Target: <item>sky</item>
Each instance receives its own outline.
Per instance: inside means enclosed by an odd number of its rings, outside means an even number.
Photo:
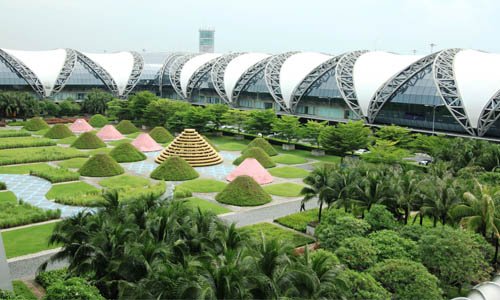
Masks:
[[[42,50],[58,48],[70,48],[90,52],[109,52],[127,50],[155,52],[160,51],[177,51],[196,52],[198,48],[198,28],[209,26],[215,28],[215,52],[257,51],[271,53],[290,51],[314,51],[336,54],[354,50],[383,50],[404,54],[427,54],[431,51],[430,43],[436,44],[434,50],[453,47],[468,48],[500,53],[500,19],[496,13],[500,10],[500,0],[364,0],[322,1],[308,0],[213,0],[209,1],[191,0],[0,0],[0,48],[28,50]]]

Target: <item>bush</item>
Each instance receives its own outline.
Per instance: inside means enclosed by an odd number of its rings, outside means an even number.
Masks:
[[[180,199],[185,198],[192,197],[192,193],[189,189],[178,186],[176,186],[174,192],[174,199]]]
[[[25,124],[23,128],[24,129],[30,131],[37,131],[50,128],[49,127],[49,125],[41,118],[40,117],[36,117],[29,119]]]
[[[170,181],[181,181],[194,179],[200,176],[199,175],[198,172],[183,159],[180,157],[172,156],[174,157],[169,157],[163,162],[151,173],[150,177],[154,179]]]
[[[16,297],[16,296],[13,292],[5,290],[1,290],[0,288],[0,299],[5,300],[25,300],[19,297]]]
[[[292,214],[276,219],[275,222],[298,231],[306,232],[307,224],[314,221],[318,220],[318,209],[312,209],[305,211],[301,212]]]
[[[157,126],[150,131],[149,134],[157,143],[164,143],[171,142],[174,138],[170,132],[166,129],[164,127],[158,126]]]
[[[31,147],[37,147],[52,146],[56,145],[56,142],[50,139],[45,138],[27,137],[13,137],[9,138],[0,138],[0,149],[26,148]]]
[[[247,149],[254,147],[256,147],[260,148],[266,152],[269,156],[273,156],[278,155],[278,153],[276,149],[266,140],[264,138],[258,137],[256,138],[255,138],[248,144],[246,149],[244,151]]]
[[[7,188],[5,183],[0,181],[0,190],[6,190]]]
[[[418,247],[417,243],[413,241],[399,236],[397,232],[390,230],[383,230],[371,233],[368,237],[377,251],[379,260],[381,261],[385,259],[408,259],[413,260],[418,259]]]
[[[102,148],[106,147],[106,144],[98,137],[92,132],[86,132],[82,134],[71,144],[71,148],[72,147],[79,149],[93,149]]]
[[[85,279],[77,277],[73,277],[63,281],[58,281],[53,284],[47,288],[47,292],[44,299],[47,300],[65,300],[69,299],[76,300],[104,300],[105,298],[101,296],[99,290],[95,287],[90,285]]]
[[[264,168],[268,168],[275,167],[276,165],[268,155],[260,148],[254,147],[250,148],[249,148],[243,152],[241,156],[236,159],[232,164],[239,165],[247,158],[255,158]]]
[[[361,271],[366,269],[374,265],[377,261],[377,251],[370,240],[366,238],[362,237],[353,237],[351,238],[347,238],[342,241],[340,245],[335,252],[335,254],[343,264],[347,265],[351,269]]]
[[[115,127],[120,133],[125,134],[129,134],[134,133],[139,131],[139,130],[131,121],[127,120],[121,120],[118,125],[115,126]]]
[[[107,203],[100,192],[89,192],[84,194],[71,195],[67,195],[59,196],[54,199],[54,202],[61,204],[72,206],[93,207],[98,207],[102,206]]]
[[[30,205],[30,204],[19,201],[19,203],[13,204],[10,202],[0,202],[0,228],[7,228],[51,220],[60,218],[61,214],[61,210],[46,210]]]
[[[215,198],[218,201],[222,203],[239,206],[255,206],[264,204],[272,201],[271,196],[262,189],[262,188],[254,179],[249,176],[239,176],[227,185],[222,192],[218,193]]]
[[[31,133],[23,130],[1,130],[0,133],[0,138],[11,137],[24,137],[31,136]],[[11,124],[10,122],[9,125]]]
[[[109,123],[109,120],[104,116],[100,114],[95,114],[90,118],[89,123],[91,126],[99,128],[103,127]]]
[[[39,177],[47,180],[53,183],[65,182],[70,181],[75,181],[80,178],[80,174],[77,173],[64,168],[55,168],[49,167],[51,168],[38,169],[30,171],[30,175]]]
[[[5,165],[27,163],[52,161],[63,160],[71,158],[80,157],[88,157],[88,153],[84,153],[72,148],[65,148],[57,146],[52,146],[50,147],[45,147],[23,148],[21,152],[19,149],[13,149],[1,150],[0,159],[0,165]]]
[[[118,162],[122,163],[123,162],[132,162],[141,161],[146,159],[146,155],[133,146],[131,143],[127,142],[119,145],[112,149],[109,155],[112,157]]]
[[[82,176],[97,177],[106,177],[118,175],[123,174],[124,170],[113,158],[106,154],[96,154],[89,159],[79,170],[79,172]]]
[[[15,296],[16,294],[17,299],[30,300],[36,300],[38,299],[23,281],[19,280],[12,281],[12,283]],[[0,297],[0,299],[4,299],[2,298]]]
[[[321,247],[331,250],[335,250],[345,238],[365,236],[368,232],[371,226],[366,221],[358,219],[352,216],[345,215],[341,215],[334,218],[332,222],[330,222],[326,219],[322,219],[322,222],[316,227],[315,233],[321,243]]]
[[[404,225],[406,226],[402,226],[399,230],[399,233],[401,237],[415,241],[419,241],[420,239],[429,229],[430,228],[418,225]]]
[[[45,271],[38,273],[35,279],[37,283],[39,283],[42,287],[46,289],[57,282],[63,281],[67,278],[68,272],[67,274],[67,269],[64,268],[62,269],[47,271]]]
[[[371,229],[374,231],[385,229],[395,229],[398,225],[393,216],[392,213],[387,210],[385,206],[376,204],[371,207],[371,208],[365,215],[364,220],[368,222],[371,226]]]
[[[62,139],[67,137],[74,136],[73,132],[65,125],[61,124],[57,124],[50,128],[50,130],[45,133],[44,137],[52,139]]]
[[[336,291],[337,299],[362,300],[370,299],[371,300],[384,300],[391,299],[390,293],[383,288],[369,273],[361,273],[348,269],[339,273],[336,279],[340,282],[345,283]]]
[[[377,264],[368,271],[386,290],[392,293],[392,299],[412,299],[427,300],[442,299],[442,292],[438,285],[439,281],[434,275],[430,274],[424,266],[420,263],[409,260],[399,259],[389,259]]]

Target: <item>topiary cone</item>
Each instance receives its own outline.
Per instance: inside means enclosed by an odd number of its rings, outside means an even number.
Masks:
[[[239,176],[227,185],[224,190],[217,194],[215,198],[218,201],[222,203],[239,206],[255,206],[264,204],[272,201],[272,197],[266,192],[262,188],[254,179],[249,176],[243,175],[244,176]]]
[[[254,147],[258,147],[264,150],[269,156],[273,156],[278,155],[278,153],[274,147],[266,140],[264,138],[258,137],[256,138],[255,138],[248,144],[246,149],[248,149]]]
[[[90,118],[89,123],[91,126],[100,128],[103,127],[109,123],[109,120],[104,116],[100,114],[95,114]]]
[[[139,130],[131,121],[127,120],[123,120],[119,122],[115,127],[120,133],[125,134],[129,134],[134,133],[139,131]]]
[[[24,126],[23,129],[30,131],[37,131],[49,128],[49,126],[42,118],[38,117],[34,117],[34,118],[29,119]]]
[[[193,179],[199,177],[198,172],[192,167],[186,161],[180,157],[172,156],[167,158],[151,173],[150,177],[154,179],[160,180],[173,181],[181,181]]]
[[[52,139],[62,139],[67,137],[74,136],[73,132],[66,126],[62,124],[57,124],[52,127],[47,132],[44,136],[44,137]]]
[[[113,158],[106,154],[96,154],[86,161],[84,165],[79,169],[79,173],[83,176],[94,177],[108,177],[123,174],[124,170]]]
[[[92,132],[86,132],[82,134],[71,144],[71,148],[72,147],[79,149],[93,149],[102,148],[106,147],[106,144]]]
[[[272,160],[268,154],[262,149],[257,147],[252,147],[243,151],[241,156],[236,159],[233,163],[233,164],[238,165],[242,163],[246,158],[254,158],[265,168],[269,168],[274,167],[277,165]]]
[[[164,127],[158,126],[157,126],[150,131],[149,134],[157,143],[164,143],[171,142],[174,138],[172,134],[166,129]]]
[[[141,161],[146,159],[146,155],[137,149],[131,144],[127,142],[128,143],[123,143],[117,146],[110,151],[109,155],[118,162],[130,162]]]

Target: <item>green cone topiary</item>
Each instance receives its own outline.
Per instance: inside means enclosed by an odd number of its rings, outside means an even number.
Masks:
[[[274,167],[277,165],[275,163],[270,157],[263,149],[256,147],[251,147],[253,148],[248,148],[242,152],[242,155],[236,159],[233,163],[234,165],[238,165],[242,163],[246,158],[254,158],[265,168],[269,168]]]
[[[269,156],[273,156],[278,155],[278,153],[274,147],[266,140],[264,138],[258,137],[254,139],[248,144],[246,149],[253,147],[258,147],[264,150]]]
[[[67,137],[74,136],[73,132],[65,125],[61,124],[57,124],[52,127],[47,132],[44,136],[44,137],[52,139],[62,139]]]
[[[244,175],[238,177],[227,185],[221,192],[216,195],[215,199],[219,202],[232,205],[241,206],[255,206],[264,204],[272,201],[272,197],[266,192],[262,188],[254,179],[249,176]]]
[[[121,120],[115,127],[120,133],[125,134],[129,134],[134,133],[139,131],[139,130],[131,121],[127,120]]]
[[[169,157],[163,162],[151,173],[150,177],[154,179],[172,181],[181,181],[193,179],[199,177],[198,172],[192,167],[183,159],[177,156]]]
[[[49,128],[49,126],[42,118],[38,117],[34,117],[34,118],[29,119],[24,126],[23,129],[30,131],[38,131],[40,130]]]
[[[149,134],[157,143],[164,143],[171,142],[174,138],[172,134],[166,129],[164,127],[158,126],[157,126],[150,131]]]
[[[90,118],[89,123],[91,126],[99,128],[103,127],[109,123],[109,120],[104,116],[100,114],[95,114]]]
[[[127,142],[128,143],[124,143],[120,144],[114,148],[110,151],[109,155],[118,162],[130,162],[141,161],[146,159],[146,155],[140,151],[131,144]]]
[[[123,174],[124,170],[113,158],[106,154],[96,154],[87,160],[83,166],[79,170],[80,175],[84,176],[95,177],[108,177]]]
[[[72,147],[79,149],[93,149],[102,148],[106,147],[106,144],[98,137],[92,132],[86,132],[82,134],[71,144],[71,148]]]

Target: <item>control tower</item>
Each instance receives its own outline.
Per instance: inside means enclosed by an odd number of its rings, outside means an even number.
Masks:
[[[199,52],[202,53],[213,53],[214,51],[214,43],[215,29],[213,28],[200,28],[199,31]]]

